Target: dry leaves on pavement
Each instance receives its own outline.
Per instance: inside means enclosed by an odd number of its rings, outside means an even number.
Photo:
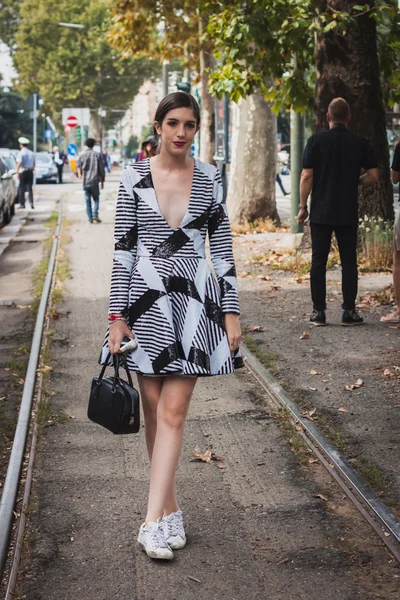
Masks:
[[[364,386],[364,383],[362,379],[357,379],[356,383],[355,384],[347,385],[345,386],[345,390],[348,391],[352,391],[361,387]]]
[[[305,339],[309,339],[310,337],[310,333],[305,331],[300,337],[299,339],[301,340]]]
[[[248,332],[260,332],[264,331],[264,328],[262,326],[258,326],[258,325],[256,326],[252,326],[248,328]]]
[[[391,368],[385,368],[383,374],[382,373],[382,378],[389,379],[400,379],[400,367],[398,366],[394,366]]]
[[[220,462],[224,461],[224,458],[220,456],[217,456],[211,448],[207,448],[203,454],[199,449],[192,450],[192,457],[190,462],[204,462],[209,464],[213,461],[217,461]]]
[[[306,411],[303,413],[302,414],[303,417],[308,419],[309,420],[313,421],[314,420],[313,418],[316,413],[317,409],[315,408],[311,409],[313,410],[307,411]]]

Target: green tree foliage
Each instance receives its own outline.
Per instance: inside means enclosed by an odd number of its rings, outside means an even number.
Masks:
[[[143,81],[159,72],[159,63],[145,58],[123,58],[119,51],[111,48],[106,36],[111,20],[113,0],[90,0],[83,4],[78,0],[59,0],[56,4],[50,0],[24,0],[20,12],[21,18],[16,36],[17,48],[14,59],[19,75],[19,89],[23,95],[27,96],[34,91],[39,91],[44,98],[46,110],[54,113],[67,106],[77,106],[95,108],[102,106],[111,110],[124,108],[132,99]],[[72,29],[59,26],[59,22],[84,24],[84,29]],[[119,118],[117,112],[114,120]]]
[[[19,18],[19,11],[21,3],[19,0],[0,0],[0,40],[9,47],[12,52],[15,42],[15,34],[17,29]]]
[[[0,147],[19,148],[18,139],[21,135],[30,137],[32,134],[32,123],[27,112],[24,99],[18,94],[11,91],[6,91],[0,87]]]
[[[112,44],[126,56],[154,56],[160,60],[167,59],[180,58],[188,64],[197,65],[199,50],[198,23],[198,4],[192,0],[121,0],[115,3],[113,14],[113,22],[109,35]]]
[[[378,43],[381,62],[381,74],[385,88],[385,101],[392,103],[400,99],[399,74],[399,38],[400,30],[398,22],[397,0],[378,0],[374,3],[360,5],[355,2],[350,11],[338,11],[318,0],[222,0],[210,20],[207,33],[212,38],[221,67],[212,76],[212,90],[219,95],[226,93],[236,101],[260,88],[268,100],[272,101],[277,111],[291,103],[297,111],[304,111],[313,105],[315,77],[315,36],[334,30],[344,36],[357,18],[367,13],[378,22]]]
[[[133,157],[134,154],[137,150],[139,146],[139,141],[137,137],[138,136],[135,136],[131,135],[126,146],[126,156],[129,157]]]

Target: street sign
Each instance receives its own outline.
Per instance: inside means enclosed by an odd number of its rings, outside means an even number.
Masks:
[[[76,156],[78,153],[78,148],[76,144],[71,144],[73,143],[69,144],[67,148],[67,152],[69,156]]]
[[[43,103],[43,99],[41,95],[37,93],[33,93],[32,95],[31,93],[27,100],[27,104],[28,108],[32,111],[37,110],[41,107]]]
[[[72,116],[76,117],[78,121],[80,126],[90,126],[90,108],[62,108],[62,123],[65,127],[68,117]]]
[[[78,120],[76,116],[71,115],[71,116],[68,117],[66,123],[70,128],[74,128],[77,127],[78,123]]]
[[[51,139],[53,137],[53,133],[52,129],[46,129],[44,132],[44,137],[47,139]]]

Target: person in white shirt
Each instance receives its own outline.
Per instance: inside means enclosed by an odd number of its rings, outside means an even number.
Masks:
[[[27,148],[29,141],[26,137],[20,137],[18,140],[21,149],[17,156],[17,173],[20,181],[19,190],[19,204],[20,208],[25,208],[25,193],[27,190],[31,207],[34,208],[33,191],[33,174],[35,166],[35,157],[33,152]]]

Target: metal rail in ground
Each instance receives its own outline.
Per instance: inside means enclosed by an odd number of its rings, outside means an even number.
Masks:
[[[335,472],[339,474],[342,482],[349,492],[348,496],[353,502],[354,492],[376,519],[375,528],[372,519],[367,519],[381,537],[395,557],[400,563],[400,521],[384,503],[379,499],[362,478],[352,467],[349,463],[323,435],[313,422],[303,416],[301,410],[275,379],[246,346],[242,344],[241,349],[247,365],[252,373],[274,403],[279,406],[286,408],[295,420],[301,424],[309,446],[313,449],[322,451],[322,453],[328,460],[324,466],[334,466]],[[378,530],[382,525],[389,537],[382,535],[382,529]],[[359,511],[361,507],[355,503]],[[365,518],[365,514],[361,511]]]
[[[0,575],[2,576],[6,560],[14,514],[13,515],[20,479],[20,475],[25,453],[25,448],[31,416],[32,405],[35,389],[37,370],[40,354],[42,337],[46,315],[47,306],[52,280],[61,229],[63,199],[60,200],[58,219],[50,255],[48,268],[44,284],[36,320],[23,392],[13,444],[0,503]]]

